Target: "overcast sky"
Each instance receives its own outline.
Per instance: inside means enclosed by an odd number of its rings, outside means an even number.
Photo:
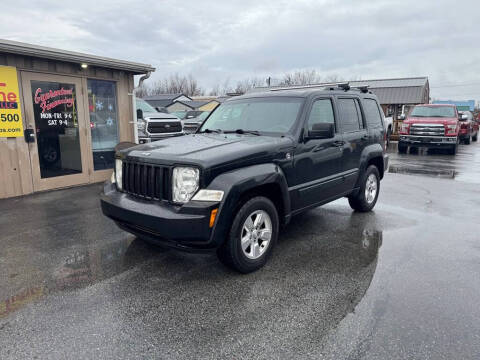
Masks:
[[[1,5],[0,38],[8,39],[151,64],[157,69],[152,78],[157,79],[172,73],[193,74],[205,89],[229,79],[233,86],[236,81],[253,76],[279,78],[286,72],[302,69],[315,69],[325,76],[334,75],[347,79],[352,77],[364,79],[392,77],[425,76],[430,77],[431,96],[437,98],[480,99],[480,1],[407,0],[393,1],[283,1],[279,0],[265,1],[214,1],[208,0],[158,1],[138,1],[130,3],[126,1],[44,1],[10,1]]]

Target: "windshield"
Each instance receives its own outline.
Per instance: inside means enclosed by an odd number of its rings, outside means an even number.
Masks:
[[[271,98],[253,98],[233,101],[224,103],[219,106],[202,125],[200,132],[207,130],[234,131],[239,129],[252,131],[283,134],[289,132],[293,126],[298,115],[301,106],[304,100],[303,98],[287,97],[273,97]]]
[[[413,117],[447,117],[449,118],[456,117],[454,108],[449,106],[415,106],[410,116]]]
[[[145,101],[145,100],[137,98],[136,101],[136,107],[137,109],[141,109],[144,112],[157,112],[157,110]]]

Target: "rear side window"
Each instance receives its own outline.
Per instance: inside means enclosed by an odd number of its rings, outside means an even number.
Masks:
[[[342,132],[351,132],[360,130],[361,127],[363,127],[360,114],[358,113],[356,104],[355,103],[355,99],[351,98],[347,99],[348,98],[339,98],[338,101],[338,108],[340,116],[340,125]]]
[[[378,105],[376,101],[372,99],[364,99],[363,102],[363,106],[366,118],[367,124],[369,128],[383,128],[383,126],[380,111]]]
[[[332,104],[330,99],[320,99],[315,101],[313,105],[309,116],[308,123],[308,129],[312,131],[313,124],[322,123],[330,123],[334,124],[334,116]]]

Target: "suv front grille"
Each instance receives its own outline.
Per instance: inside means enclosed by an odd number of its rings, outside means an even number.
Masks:
[[[147,125],[147,132],[152,133],[150,134],[165,133],[175,133],[180,132],[182,131],[182,127],[181,122],[177,121],[178,122],[165,122],[149,121]]]
[[[427,136],[445,136],[445,129],[443,124],[412,124],[411,128],[410,129],[410,134],[412,135]]]
[[[152,200],[168,200],[169,178],[169,167],[164,166],[124,161],[122,165],[122,171],[123,177],[122,179],[123,191],[133,195]]]

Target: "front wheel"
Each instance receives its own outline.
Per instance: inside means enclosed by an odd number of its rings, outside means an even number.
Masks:
[[[358,192],[355,196],[349,196],[348,199],[350,205],[353,210],[360,212],[367,212],[371,211],[374,207],[377,201],[380,189],[380,175],[378,170],[376,166],[370,165],[366,170],[362,176],[360,183],[360,188]]]
[[[407,151],[408,146],[407,145],[402,143],[403,142],[399,142],[398,145],[398,152],[402,154],[405,154]]]
[[[452,146],[449,150],[449,154],[452,155],[456,155],[456,154],[458,150],[458,141],[456,144]]]
[[[468,135],[468,136],[464,141],[465,144],[468,145],[471,143],[471,135]]]
[[[472,141],[476,142],[478,139],[478,132],[473,136],[472,137]]]
[[[278,213],[274,204],[266,197],[259,196],[251,199],[241,206],[233,220],[228,238],[224,244],[218,249],[217,253],[220,260],[225,264],[242,273],[250,273],[264,266],[273,249],[278,237],[279,222]]]

